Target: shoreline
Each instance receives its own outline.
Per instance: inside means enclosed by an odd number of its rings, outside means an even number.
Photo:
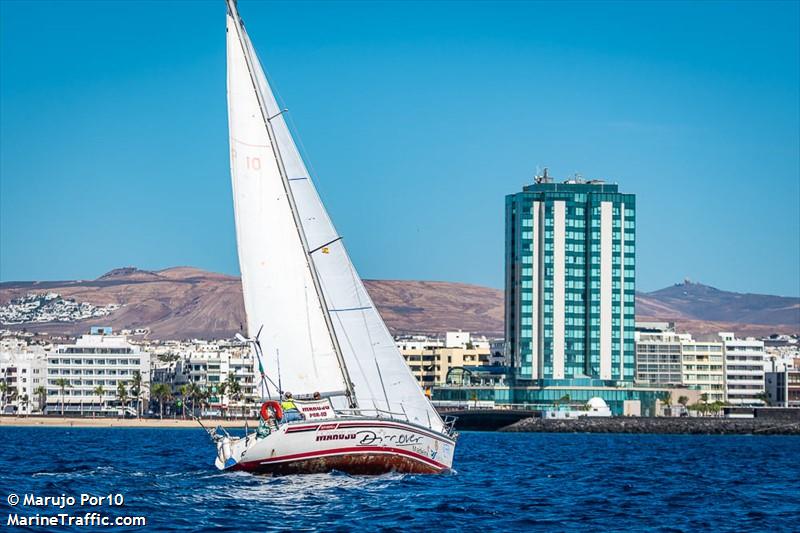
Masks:
[[[582,417],[577,419],[553,419],[527,418],[497,430],[502,432],[533,433],[595,433],[618,434],[673,434],[696,435],[800,435],[800,420],[794,418],[786,419],[705,418],[701,417],[680,418],[660,417],[623,417],[601,418]],[[0,417],[0,427],[119,428],[149,428],[202,429],[196,420],[172,418],[158,419],[92,418],[70,417],[12,416],[4,415]],[[244,429],[245,421],[241,419],[201,419],[203,425],[208,428],[222,426],[228,429]],[[246,420],[250,429],[258,426],[258,420]]]
[[[201,429],[200,424],[192,419],[175,419],[171,418],[157,419],[114,418],[106,417],[89,418],[73,417],[11,416],[5,415],[0,417],[0,427],[48,427],[113,428],[194,428]],[[201,419],[203,425],[210,428],[221,426],[235,429],[244,428],[245,424],[243,419],[226,420],[222,419]],[[256,420],[247,420],[250,429],[258,426],[258,422]]]

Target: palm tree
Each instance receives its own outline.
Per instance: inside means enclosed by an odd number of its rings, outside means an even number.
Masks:
[[[240,401],[242,397],[242,390],[238,380],[233,373],[229,373],[226,382],[223,384],[228,394],[229,400]]]
[[[201,414],[202,416],[202,410],[204,406],[210,409],[210,399],[212,395],[211,386],[210,388],[207,384],[200,388],[200,394]]]
[[[186,419],[186,392],[190,388],[185,384],[178,387],[178,395],[180,398],[181,418]]]
[[[195,383],[193,382],[188,385],[187,392],[192,402],[192,416],[196,416],[196,404],[198,399],[202,398],[203,390]]]
[[[45,387],[41,385],[35,388],[34,393],[37,397],[39,406],[39,411],[43,411],[47,393]]]
[[[99,396],[100,400],[100,411],[102,415],[103,405],[103,398],[105,391],[103,386],[99,385],[93,389],[93,394],[95,394]]]
[[[203,408],[205,401],[210,395],[209,391],[199,384],[197,383],[191,383],[192,390],[191,394],[193,399],[193,411],[195,412],[195,416],[202,418]],[[196,411],[199,405],[199,412]]]
[[[125,416],[125,405],[128,398],[128,394],[124,380],[117,383],[117,389],[116,393],[121,405],[123,419]]]
[[[683,406],[684,414],[687,410],[687,406],[689,399],[687,396],[681,395],[678,399],[678,403]]]
[[[226,412],[226,403],[224,402],[224,398],[226,394],[227,390],[227,381],[221,383],[216,387],[217,391],[217,396],[219,400],[221,414],[223,418],[225,418]]]
[[[141,413],[141,396],[143,381],[141,373],[139,370],[133,372],[133,376],[131,382],[130,392],[136,400],[136,404],[137,418],[139,418]]]
[[[20,399],[19,401],[21,409],[21,410],[26,412],[27,415],[27,407],[29,403],[29,398],[27,394],[24,394]]]
[[[765,392],[760,392],[756,397],[756,398],[764,403],[764,405],[768,406],[769,404],[769,395]]]
[[[171,396],[171,391],[168,385],[163,383],[156,384],[151,384],[151,396],[156,397],[159,402],[159,408],[160,418],[163,419],[163,405],[165,400]]]
[[[5,404],[6,394],[9,388],[7,383],[4,378],[0,383],[0,411],[4,410]]]
[[[55,384],[59,387],[60,391],[61,403],[61,416],[64,417],[64,402],[65,404],[64,396],[66,388],[71,388],[71,385],[67,379],[63,378],[59,378],[55,380]]]
[[[708,403],[709,398],[709,394],[707,393],[702,393],[700,396],[700,400],[703,406],[701,412],[703,416],[707,416],[705,415],[710,411],[710,407]]]
[[[671,408],[670,410],[672,403],[672,392],[668,391],[664,393],[663,398],[662,400],[667,409],[669,409],[669,415],[671,416],[672,415]]]

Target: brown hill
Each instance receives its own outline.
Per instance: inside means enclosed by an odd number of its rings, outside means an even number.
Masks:
[[[0,305],[30,292],[56,292],[67,298],[99,305],[114,303],[123,305],[119,310],[104,318],[68,323],[41,323],[13,326],[34,331],[75,335],[86,331],[92,325],[109,325],[117,329],[150,328],[152,338],[212,338],[229,337],[236,333],[244,322],[241,286],[238,277],[204,271],[190,267],[178,267],[157,271],[147,271],[129,267],[114,270],[92,281],[10,282],[0,283]],[[703,337],[722,331],[734,331],[741,335],[765,335],[775,332],[800,333],[800,298],[732,293],[693,283],[683,283],[654,292],[637,294],[637,320],[675,321],[678,329]],[[367,288],[390,329],[395,333],[438,333],[458,329],[496,336],[503,335],[503,294],[501,290],[459,283],[428,281],[366,280]]]
[[[114,270],[92,281],[12,282],[0,284],[0,305],[31,292],[57,292],[63,297],[99,305],[114,303],[122,305],[119,310],[104,318],[67,323],[42,323],[12,326],[18,328],[26,327],[30,331],[45,331],[52,334],[78,334],[99,323],[118,329],[150,328],[151,337],[160,339],[232,337],[244,322],[244,312],[239,278],[188,267],[179,267],[158,271],[146,271],[128,267]],[[391,330],[397,332],[439,333],[457,328],[492,335],[502,335],[503,323],[502,291],[459,283],[412,281],[382,281],[366,280],[367,288]]]

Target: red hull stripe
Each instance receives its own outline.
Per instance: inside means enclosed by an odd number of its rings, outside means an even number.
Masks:
[[[309,431],[317,430],[318,426],[314,425],[316,426],[289,427],[286,431],[288,433],[304,432]]]
[[[297,430],[304,430],[317,429],[319,425],[310,425],[302,426],[298,425],[296,426],[289,425],[290,429]]]
[[[374,446],[363,446],[359,447],[354,447],[340,448],[322,451],[307,452],[303,453],[282,456],[239,464],[241,468],[254,467],[264,464],[297,460],[302,460],[333,455],[338,455],[352,453],[376,452],[383,453],[389,453],[407,456],[426,463],[441,469],[448,469],[449,467],[425,456],[411,451],[397,448]]]
[[[449,440],[440,435],[419,429],[413,426],[409,426],[384,422],[368,422],[364,423],[358,422],[351,423],[343,422],[339,424],[338,429],[346,428],[367,427],[389,427],[417,433],[440,441],[449,444],[455,444],[455,441]]]

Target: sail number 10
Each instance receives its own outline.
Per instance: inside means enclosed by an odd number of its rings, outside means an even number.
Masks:
[[[247,170],[253,170],[257,171],[261,170],[262,166],[260,157],[244,156],[245,166]],[[236,149],[231,149],[232,160],[236,161],[238,155]]]
[[[256,170],[261,170],[261,161],[259,157],[255,157],[245,156],[246,166],[247,169]]]

